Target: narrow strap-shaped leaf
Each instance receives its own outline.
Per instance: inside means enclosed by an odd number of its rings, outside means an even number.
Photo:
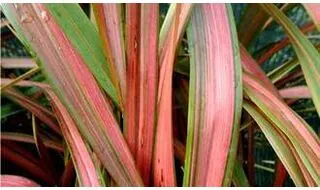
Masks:
[[[320,30],[320,3],[307,3],[303,4],[306,9],[308,13],[312,19],[314,23],[318,29],[319,32]]]
[[[248,102],[244,101],[243,105],[246,110],[252,116],[259,126],[278,156],[284,164],[286,168],[293,180],[297,186],[301,186],[305,185],[303,174],[300,169],[298,165],[296,160],[294,158],[295,156],[291,153],[289,148],[287,147],[289,142],[287,142],[273,126],[250,104]]]
[[[319,177],[320,169],[320,142],[318,138],[310,126],[288,107],[285,102],[278,98],[269,90],[265,88],[263,84],[259,82],[253,77],[248,74],[243,74],[244,84],[244,89],[250,100],[254,102],[269,119],[278,129],[284,133],[293,145],[303,163],[314,180],[318,184],[320,181]]]
[[[267,75],[270,79],[273,82],[271,83],[275,83],[277,82],[286,76],[292,71],[299,66],[299,62],[295,59],[287,62],[280,66],[275,68],[274,70],[270,71]]]
[[[106,60],[103,52],[103,48],[102,43],[97,30],[93,23],[89,19],[78,4],[45,4],[46,7],[59,26],[75,49],[78,51],[85,63],[93,74],[96,79],[101,86],[118,106],[120,105],[120,97],[118,97],[117,92],[114,86],[111,81],[111,72],[107,66]],[[43,13],[44,20],[46,19],[46,15]],[[51,19],[51,17],[47,18]]]
[[[67,14],[65,8],[72,5],[64,5],[54,4],[50,12],[43,4],[22,4],[18,5],[18,10],[13,4],[6,4],[6,10],[14,14],[11,20],[23,20],[21,29],[24,35],[41,60],[45,61],[41,65],[51,86],[70,114],[80,132],[84,136],[100,159],[104,166],[120,186],[133,186],[142,185],[141,179],[137,170],[132,156],[119,128],[118,124],[113,114],[111,106],[100,89],[94,77],[86,63],[88,60],[83,58],[82,54],[89,54],[92,50],[84,48],[80,51],[72,45],[69,39],[55,19],[51,14],[53,8]],[[65,15],[68,19],[71,16]],[[61,15],[56,12],[57,16]]]
[[[3,91],[8,88],[12,86],[14,84],[21,80],[28,78],[36,73],[40,70],[38,66],[33,68],[21,75],[12,80],[11,82],[4,85],[1,85],[1,86],[0,90]]]
[[[286,14],[291,10],[298,5],[300,4],[297,3],[284,3],[279,5],[279,10],[280,10]],[[270,27],[271,22],[272,24],[273,22],[274,21],[272,17],[269,17],[267,21],[265,23],[262,29],[263,30],[265,30],[269,25]]]
[[[15,69],[20,68],[27,69],[32,68],[37,66],[33,59],[27,58],[1,58],[1,67],[7,69]]]
[[[157,57],[158,49],[159,5],[157,4],[141,4],[140,28],[139,63],[139,77],[140,75],[139,84],[139,127],[136,157],[136,163],[145,184],[146,185],[150,185],[151,172],[154,140],[154,133],[156,122],[156,101],[158,81],[158,55]]]
[[[160,60],[159,64],[163,67],[162,65],[164,57],[167,54],[164,52],[168,51],[166,46],[171,46],[170,41],[171,43],[170,37],[169,37],[171,32],[172,33],[174,28],[175,28],[177,35],[173,43],[175,44],[178,43],[184,33],[185,28],[187,24],[192,11],[193,4],[186,4],[188,3],[179,4],[171,3],[168,12],[166,16],[163,24],[160,31],[159,40],[159,50]],[[174,23],[177,12],[176,10],[178,6],[182,6],[178,9],[180,9],[179,14],[179,22],[174,27]]]
[[[284,38],[284,39],[276,43],[270,48],[264,52],[263,52],[261,56],[258,57],[257,62],[260,66],[262,64],[270,58],[277,52],[284,48],[285,47],[290,44],[290,42],[289,38]],[[301,27],[301,31],[304,33],[307,33],[311,31],[315,28],[315,25],[312,23],[307,23]]]
[[[298,99],[307,98],[311,98],[311,95],[309,90],[307,86],[306,86],[300,85],[302,86],[297,86],[286,88],[279,90],[280,95],[284,98],[300,98]]]
[[[220,4],[201,4],[195,5],[187,31],[188,36],[191,62],[190,75],[189,107],[188,126],[188,132],[186,152],[186,161],[184,171],[184,186],[228,186],[231,181],[231,176],[233,169],[238,138],[238,128],[241,110],[242,95],[241,68],[237,45],[238,43],[235,32],[235,28],[230,5]]]
[[[33,136],[27,134],[11,132],[4,132],[2,131],[0,136],[1,140],[8,140],[20,142],[29,143],[34,144],[35,142]],[[46,147],[50,148],[59,152],[63,152],[64,150],[61,143],[55,141],[48,138],[43,138],[43,142]]]
[[[139,101],[140,103],[139,90],[140,83],[139,56],[140,52],[139,51],[140,41],[139,43],[140,35],[140,4],[126,4],[126,44],[127,66],[127,94],[125,106],[124,119],[125,123],[124,130],[124,135],[133,156],[136,158],[137,147],[138,143],[139,119]]]
[[[110,72],[110,76],[113,83],[117,90],[120,101],[121,107],[123,107],[124,102],[126,95],[126,67],[125,50],[124,37],[122,25],[121,16],[122,11],[121,4],[107,3],[105,4],[93,4],[93,8],[97,25],[99,30],[100,35],[103,42],[104,52],[106,56],[108,61],[108,65]],[[133,30],[137,30],[135,27]]]
[[[59,128],[52,112],[42,106],[38,103],[32,100],[16,90],[12,89],[8,89],[2,93],[11,100],[36,115],[40,120],[46,124],[54,131],[58,134],[61,134],[60,128]]]
[[[261,68],[255,61],[247,51],[244,46],[240,45],[240,52],[242,64],[242,67],[245,72],[249,73],[254,76],[260,79],[261,82],[267,87],[276,95],[280,98],[280,96],[276,88],[269,79]]]
[[[303,73],[301,69],[302,68],[298,68],[297,70],[292,72],[275,82],[275,85],[278,87],[282,86],[289,82],[294,80],[298,80],[298,79],[303,77]]]
[[[173,143],[172,122],[172,81],[173,67],[175,55],[176,45],[178,34],[177,32],[179,23],[179,16],[181,12],[181,6],[182,5],[178,4],[175,9],[172,19],[172,24],[169,30],[170,31],[167,37],[167,43],[170,44],[164,47],[167,48],[162,51],[164,55],[163,61],[161,69],[164,69],[164,73],[160,70],[157,109],[158,107],[158,121],[156,129],[155,141],[154,166],[153,180],[155,186],[175,186],[176,183],[175,174]],[[160,63],[162,56],[160,53]]]
[[[32,180],[21,176],[9,175],[0,175],[0,186],[3,187],[38,187],[41,186]]]
[[[261,4],[262,8],[272,16],[284,29],[288,35],[296,52],[308,86],[310,89],[312,95],[312,99],[317,110],[319,117],[320,115],[320,58],[320,54],[313,45],[303,34],[294,23],[280,11],[275,5],[271,4]]]
[[[75,168],[79,181],[80,186],[100,186],[99,180],[97,174],[93,161],[84,141],[79,132],[74,122],[69,114],[66,109],[58,98],[51,90],[47,89],[46,92],[50,97],[51,103],[54,109],[60,124],[61,130],[68,146],[69,147],[71,156],[74,163]]]
[[[34,86],[42,88],[50,88],[50,86],[49,85],[45,83],[37,82],[29,80],[21,80],[14,84],[15,86],[28,87],[32,87]],[[1,78],[1,84],[5,84],[9,83],[13,80],[15,79],[5,78]],[[52,115],[51,111],[50,114]]]

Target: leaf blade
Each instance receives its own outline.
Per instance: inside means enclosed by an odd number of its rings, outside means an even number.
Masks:
[[[239,56],[234,49],[238,42],[234,43],[230,27],[235,27],[230,24],[227,5],[222,4],[206,4],[202,5],[196,5],[187,31],[190,42],[189,46],[191,55],[191,78],[190,85],[188,129],[185,171],[184,182],[184,186],[220,186],[224,183],[225,171],[228,160],[229,150],[231,143],[231,137],[238,133],[237,127],[239,120],[242,96],[241,89],[241,72]],[[220,111],[212,111],[212,105],[224,110],[225,115],[219,115]],[[200,129],[207,132],[200,135]],[[214,128],[216,132],[214,133],[210,128]],[[213,149],[209,148],[214,146],[219,148]],[[212,119],[220,117],[219,120]],[[235,153],[234,149],[230,154]],[[208,56],[212,53],[214,56]],[[223,43],[219,41],[223,39]],[[224,64],[223,68],[220,64]],[[227,149],[222,147],[229,147]],[[224,99],[228,97],[228,100]],[[231,181],[231,179],[226,180]]]

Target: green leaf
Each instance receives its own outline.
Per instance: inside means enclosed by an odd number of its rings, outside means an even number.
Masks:
[[[237,187],[248,187],[250,186],[246,175],[242,165],[240,161],[238,160],[237,160],[234,167],[233,180],[232,178],[233,184]]]
[[[95,15],[96,23],[98,27],[100,36],[102,40],[104,53],[108,60],[109,75],[117,91],[120,103],[120,106],[123,110],[123,105],[125,104],[126,90],[127,90],[126,83],[126,60],[124,38],[122,20],[121,16],[122,12],[121,4],[108,3],[106,4],[93,4],[93,10]],[[137,30],[136,28],[133,30]]]
[[[65,14],[63,19],[68,20],[68,16],[74,18],[67,10],[72,12],[72,8],[81,9],[75,5],[66,4],[62,5],[56,4],[47,6],[51,8],[51,12],[43,4],[21,4],[17,6],[10,4],[6,4],[6,12],[11,12],[13,16],[10,20],[22,20],[18,26],[22,29],[21,35],[24,35],[41,60],[43,72],[45,73],[52,88],[68,111],[75,123],[82,136],[86,139],[105,167],[119,186],[138,186],[142,185],[142,181],[129,149],[122,135],[118,124],[113,114],[113,111],[110,103],[105,96],[87,65],[91,58],[92,49],[86,48],[79,50],[75,44],[71,42],[73,37],[66,35],[69,31],[68,27],[73,26],[74,22],[69,22],[70,26],[60,26],[51,14],[53,11],[58,18],[61,14]],[[82,26],[89,28],[92,24],[89,20],[90,24]],[[100,72],[103,70],[98,68],[95,72]],[[98,60],[97,65],[102,64]]]
[[[257,123],[273,148],[282,162],[283,162],[293,180],[297,186],[302,186],[306,185],[304,181],[304,177],[298,163],[297,162],[294,155],[290,150],[288,147],[288,143],[290,143],[286,138],[282,136],[280,132],[276,130],[276,128],[269,122],[265,119],[261,113],[259,113],[255,107],[246,101],[244,101],[243,106],[245,109],[253,118]]]
[[[270,122],[274,126],[285,135],[293,146],[293,150],[297,152],[298,159],[301,159],[303,165],[307,170],[307,174],[311,176],[316,184],[320,183],[319,173],[320,175],[320,142],[318,138],[315,133],[309,125],[302,119],[289,107],[286,104],[283,100],[278,98],[275,94],[268,89],[258,80],[256,78],[245,73],[243,76],[244,82],[244,91],[248,97],[260,110]]]
[[[112,84],[110,77],[111,73],[108,68],[106,59],[104,55],[102,46],[101,39],[96,28],[86,15],[82,10],[78,4],[44,4],[55,20],[59,25],[68,39],[69,39],[75,49],[78,51],[82,58],[101,86],[108,94],[115,103],[119,106],[119,98],[117,95],[115,88]]]
[[[288,35],[294,48],[306,80],[307,84],[310,89],[312,96],[313,101],[316,108],[319,116],[320,116],[320,61],[320,54],[313,45],[292,21],[281,12],[275,5],[271,4],[261,4],[261,7],[269,14],[273,17],[275,21],[279,23],[284,29]]]

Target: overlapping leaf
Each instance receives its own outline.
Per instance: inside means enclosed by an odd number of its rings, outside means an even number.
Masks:
[[[97,25],[98,26],[100,35],[103,42],[103,49],[108,61],[109,75],[113,83],[117,90],[118,96],[120,99],[120,104],[122,108],[123,106],[126,95],[126,63],[125,50],[123,29],[121,16],[122,12],[121,4],[115,4],[109,3],[107,4],[93,4],[93,8]],[[136,28],[132,30],[137,30]]]
[[[310,184],[314,183],[319,184],[320,162],[320,154],[320,142],[318,138],[314,132],[308,124],[303,120],[294,112],[280,99],[274,95],[271,91],[264,87],[262,83],[258,82],[255,78],[247,74],[243,74],[244,84],[244,89],[246,93],[250,99],[268,119],[271,123],[277,127],[277,130],[281,131],[282,135],[285,134],[286,138],[292,143],[293,149],[292,151],[296,151],[298,158],[306,169],[303,171],[305,176],[311,176],[311,180]]]
[[[55,92],[64,105],[67,109],[82,135],[86,138],[101,161],[119,185],[125,186],[142,185],[139,174],[135,166],[134,161],[127,146],[112,112],[111,106],[105,97],[89,68],[88,62],[98,60],[88,60],[87,58],[96,59],[89,54],[93,51],[86,46],[81,47],[72,42],[78,31],[65,26],[70,25],[74,25],[75,20],[64,22],[65,17],[61,17],[62,13],[69,14],[74,11],[74,15],[83,14],[77,6],[68,4],[62,5],[55,4],[53,5],[49,4],[45,6],[41,4],[21,4],[19,5],[5,4],[6,13],[10,12],[9,20],[19,20],[21,25],[14,25],[15,28],[20,28],[26,38],[41,60],[45,61],[41,66]],[[77,18],[76,21],[85,25],[82,21]],[[93,65],[99,65],[103,63],[99,62]],[[100,72],[102,71],[99,67],[96,71]],[[98,49],[102,47],[97,46]]]
[[[262,8],[269,14],[273,17],[275,21],[279,23],[284,29],[288,35],[293,46],[296,52],[308,86],[311,92],[313,101],[317,110],[319,117],[320,115],[320,63],[320,54],[313,45],[303,34],[298,28],[298,27],[291,22],[275,5],[271,4],[261,4]]]

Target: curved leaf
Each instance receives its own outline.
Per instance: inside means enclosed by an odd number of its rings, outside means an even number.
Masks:
[[[261,4],[262,8],[272,16],[284,29],[288,35],[296,52],[305,78],[312,95],[312,99],[317,110],[319,117],[320,115],[320,58],[320,54],[313,45],[304,35],[294,23],[287,18],[275,5],[271,4]]]
[[[53,11],[59,17],[60,13],[69,18],[72,11],[68,12],[68,8],[73,9],[75,5],[66,4],[62,5],[56,4],[52,5],[32,4],[20,4],[16,6],[12,4],[6,4],[5,10],[12,13],[11,20],[22,20],[21,27],[23,34],[34,49],[41,60],[45,61],[41,65],[54,91],[67,109],[82,135],[84,136],[100,159],[104,166],[119,185],[126,186],[133,186],[142,185],[141,179],[136,167],[132,156],[119,128],[118,124],[114,116],[110,103],[105,97],[89,68],[86,63],[88,60],[84,58],[84,55],[90,55],[91,49],[86,47],[80,51],[73,46],[71,37],[65,34],[74,31],[66,26],[61,28],[52,15]],[[51,7],[50,13],[46,6]],[[93,65],[102,64],[103,61]],[[95,71],[102,72],[99,68]],[[13,27],[20,27],[20,24]],[[74,24],[71,21],[70,25]]]

